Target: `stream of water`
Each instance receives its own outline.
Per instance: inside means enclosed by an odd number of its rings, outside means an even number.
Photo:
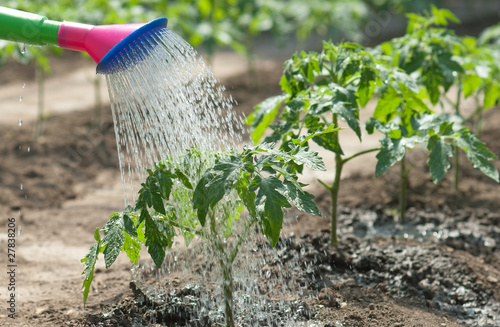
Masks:
[[[226,96],[224,87],[218,84],[210,68],[206,66],[203,60],[188,43],[169,29],[164,28],[141,40],[142,44],[136,45],[131,51],[124,53],[122,60],[116,61],[116,71],[106,76],[113,116],[126,204],[134,201],[139,181],[143,180],[146,174],[146,168],[151,168],[166,156],[179,157],[189,148],[196,147],[203,151],[209,150],[234,148],[241,140],[240,133],[234,132],[242,129],[242,117],[236,114],[232,109],[234,101],[230,96]]]

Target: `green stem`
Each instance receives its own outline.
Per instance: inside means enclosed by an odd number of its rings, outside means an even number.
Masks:
[[[382,148],[380,147],[376,148],[374,148],[362,151],[359,152],[353,155],[342,160],[343,164],[344,164],[352,159],[353,159],[364,154],[366,154],[372,152],[378,151]]]
[[[233,297],[233,286],[232,263],[229,259],[224,249],[224,246],[217,232],[217,229],[214,212],[209,212],[210,220],[210,240],[214,249],[215,249],[219,262],[223,277],[223,292],[225,311],[225,317],[226,327],[235,327],[233,307],[234,302]]]
[[[458,192],[459,178],[460,167],[459,154],[460,156],[459,150],[457,146],[455,146],[454,149],[454,190]],[[460,85],[457,91],[457,98],[456,103],[455,112],[458,116],[460,113],[460,100],[461,96],[462,88]]]
[[[406,169],[406,155],[404,155],[401,161],[400,178],[400,220],[402,223],[405,219],[405,215],[407,206],[407,199],[408,177],[408,172]]]
[[[258,220],[251,218],[245,227],[243,231],[239,237],[237,242],[234,247],[229,257],[229,261],[232,265],[239,251],[241,245],[243,241],[247,239],[247,236],[251,228],[257,221]]]
[[[338,207],[338,195],[340,184],[341,174],[344,162],[343,161],[340,153],[335,153],[335,174],[333,183],[330,189],[331,197],[331,245],[337,248],[338,244],[337,231]],[[334,141],[337,145],[339,142],[339,137],[338,132],[334,133],[333,134]],[[337,114],[333,114],[333,124],[338,125],[338,118]]]
[[[460,164],[459,159],[460,154],[458,146],[455,145],[454,148],[454,186],[453,186],[455,191],[458,191],[459,183]]]

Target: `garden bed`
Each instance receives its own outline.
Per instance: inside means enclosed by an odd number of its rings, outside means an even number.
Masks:
[[[259,283],[263,299],[277,321],[290,325],[338,326],[499,326],[500,294],[500,207],[498,184],[464,164],[460,190],[454,193],[447,178],[434,187],[417,148],[407,159],[416,164],[410,176],[409,209],[405,223],[393,223],[397,204],[397,166],[377,179],[361,164],[350,167],[349,177],[343,180],[340,196],[339,249],[329,248],[329,197],[320,184],[313,184],[308,190],[316,195],[324,217],[314,217],[291,211],[287,213],[288,225],[277,248],[269,253],[275,260],[263,268]],[[194,318],[189,317],[193,303],[200,305],[199,294],[210,297],[211,289],[196,273],[166,275],[161,279],[152,278],[144,282],[130,282],[145,270],[137,269],[135,277],[130,272],[131,265],[123,257],[109,270],[97,266],[93,288],[86,309],[82,304],[80,259],[86,254],[95,227],[101,226],[113,211],[121,210],[123,205],[112,125],[108,109],[100,128],[92,130],[90,126],[91,111],[82,111],[47,118],[44,138],[38,144],[32,140],[30,124],[3,127],[0,135],[2,140],[0,169],[1,193],[0,205],[5,215],[17,217],[22,230],[18,238],[19,258],[19,308],[15,326],[182,326],[191,319],[191,326],[211,326],[221,318],[214,303]],[[258,72],[261,87],[256,90],[248,86],[246,76],[223,81],[244,112],[249,113],[256,102],[277,93],[280,68]],[[487,112],[487,124],[482,139],[494,153],[500,153],[500,112],[495,108]],[[273,275],[279,269],[292,286],[278,298],[265,281],[269,271]],[[169,289],[161,304],[147,292],[152,284]],[[251,322],[256,326],[269,324],[265,319],[256,315]],[[293,312],[297,322],[286,321],[285,309]],[[82,140],[94,146],[84,150]],[[269,247],[262,242],[261,249],[267,253]],[[263,255],[250,251],[242,256]],[[3,287],[0,293],[4,299],[7,290]],[[197,265],[208,265],[202,259]],[[0,261],[5,266],[6,254]]]

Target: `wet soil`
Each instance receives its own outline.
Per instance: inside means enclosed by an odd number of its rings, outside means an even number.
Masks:
[[[362,327],[368,326],[411,327],[500,326],[500,186],[464,163],[459,190],[454,192],[450,173],[438,186],[431,183],[426,166],[424,150],[415,149],[408,158],[413,167],[410,179],[408,212],[404,222],[397,221],[398,191],[398,166],[376,180],[372,168],[357,163],[342,182],[340,198],[339,248],[329,247],[329,196],[319,184],[312,184],[309,190],[316,195],[324,217],[309,216],[290,210],[287,214],[288,225],[277,248],[271,250],[265,242],[257,243],[258,251],[249,250],[241,255],[269,258],[258,273],[258,288],[267,314],[248,316],[243,305],[238,307],[238,318],[242,326],[279,326]],[[22,231],[17,237],[18,295],[17,319],[11,320],[3,305],[0,311],[0,326],[214,326],[222,321],[221,309],[212,291],[217,287],[205,280],[199,269],[181,273],[175,271],[158,279],[147,258],[131,272],[132,264],[122,255],[109,270],[99,263],[87,307],[82,306],[81,286],[82,281],[80,260],[92,245],[94,228],[102,226],[112,212],[122,209],[123,203],[112,122],[108,108],[99,126],[91,126],[92,112],[87,110],[51,116],[46,119],[43,138],[33,139],[33,122],[26,122],[19,126],[2,125],[0,132],[0,210],[2,214],[0,266],[7,266],[7,217],[14,217]],[[279,92],[280,64],[257,72],[259,84],[250,86],[248,76],[236,76],[222,81],[239,104],[238,110],[248,113],[257,102]],[[500,154],[500,110],[496,108],[487,112],[487,125],[481,138],[495,153]],[[4,304],[8,296],[6,276],[0,279],[0,296]],[[270,286],[269,276],[279,276],[288,287]],[[176,260],[192,260],[188,251],[178,253]],[[208,259],[196,257],[197,266],[209,267]],[[168,290],[160,294],[150,293],[151,285]],[[151,277],[140,281],[138,275]]]

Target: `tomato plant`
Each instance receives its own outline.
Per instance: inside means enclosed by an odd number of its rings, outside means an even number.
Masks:
[[[313,52],[296,54],[289,60],[285,62],[284,74],[280,83],[284,94],[267,99],[257,105],[254,112],[248,117],[247,122],[252,128],[251,138],[257,143],[264,135],[265,130],[270,127],[273,132],[264,138],[264,142],[280,142],[282,151],[297,145],[304,146],[312,141],[334,154],[336,164],[332,185],[320,181],[331,193],[331,244],[337,247],[337,202],[342,168],[350,160],[362,154],[378,150],[378,148],[366,150],[347,157],[343,151],[340,140],[340,120],[344,120],[349,128],[351,128],[361,141],[361,127],[359,121],[359,107],[366,105],[373,95],[378,77],[376,66],[372,56],[359,45],[346,43],[337,46],[329,42],[324,42],[322,53]],[[280,119],[273,125],[274,120],[281,108]]]
[[[446,28],[448,21],[460,22],[449,10],[432,7],[430,12],[426,12],[422,15],[412,14],[406,15],[409,19],[406,35],[391,40],[382,44],[375,52],[376,58],[386,65],[395,66],[416,77],[419,84],[425,87],[432,105],[440,104],[443,108],[445,104],[451,105],[455,114],[455,120],[463,124],[475,117],[480,118],[482,112],[497,102],[500,95],[500,89],[497,78],[499,70],[498,65],[490,50],[485,47],[478,48],[475,38],[458,38],[453,31]],[[474,113],[468,118],[461,109],[461,99],[470,97],[474,95],[476,106]],[[455,169],[454,186],[458,190],[459,180],[459,146],[454,146]],[[453,84],[456,88],[454,99],[450,99],[450,90]],[[484,100],[482,105],[479,100],[481,96]]]
[[[143,183],[134,207],[128,207],[123,212],[111,214],[110,219],[102,229],[103,238],[98,227],[94,236],[96,242],[82,261],[84,265],[84,304],[86,302],[93,278],[95,264],[99,254],[103,253],[106,267],[110,267],[123,250],[133,263],[137,263],[142,244],[146,247],[156,266],[160,267],[165,259],[165,251],[174,245],[173,237],[178,233],[182,234],[187,244],[195,235],[208,242],[215,253],[220,266],[223,282],[222,286],[225,304],[226,326],[234,327],[232,268],[241,245],[246,239],[253,226],[257,225],[273,247],[278,242],[283,220],[283,208],[290,208],[292,203],[300,210],[315,215],[321,215],[311,195],[303,190],[297,179],[296,171],[303,166],[324,171],[324,164],[316,152],[308,151],[307,147],[293,146],[287,151],[275,150],[273,144],[263,144],[256,147],[247,147],[240,153],[233,151],[222,153],[204,153],[194,148],[183,157],[176,160],[172,158],[158,163]],[[227,241],[231,235],[235,238],[234,242]],[[247,208],[247,214],[243,215],[243,208]]]

